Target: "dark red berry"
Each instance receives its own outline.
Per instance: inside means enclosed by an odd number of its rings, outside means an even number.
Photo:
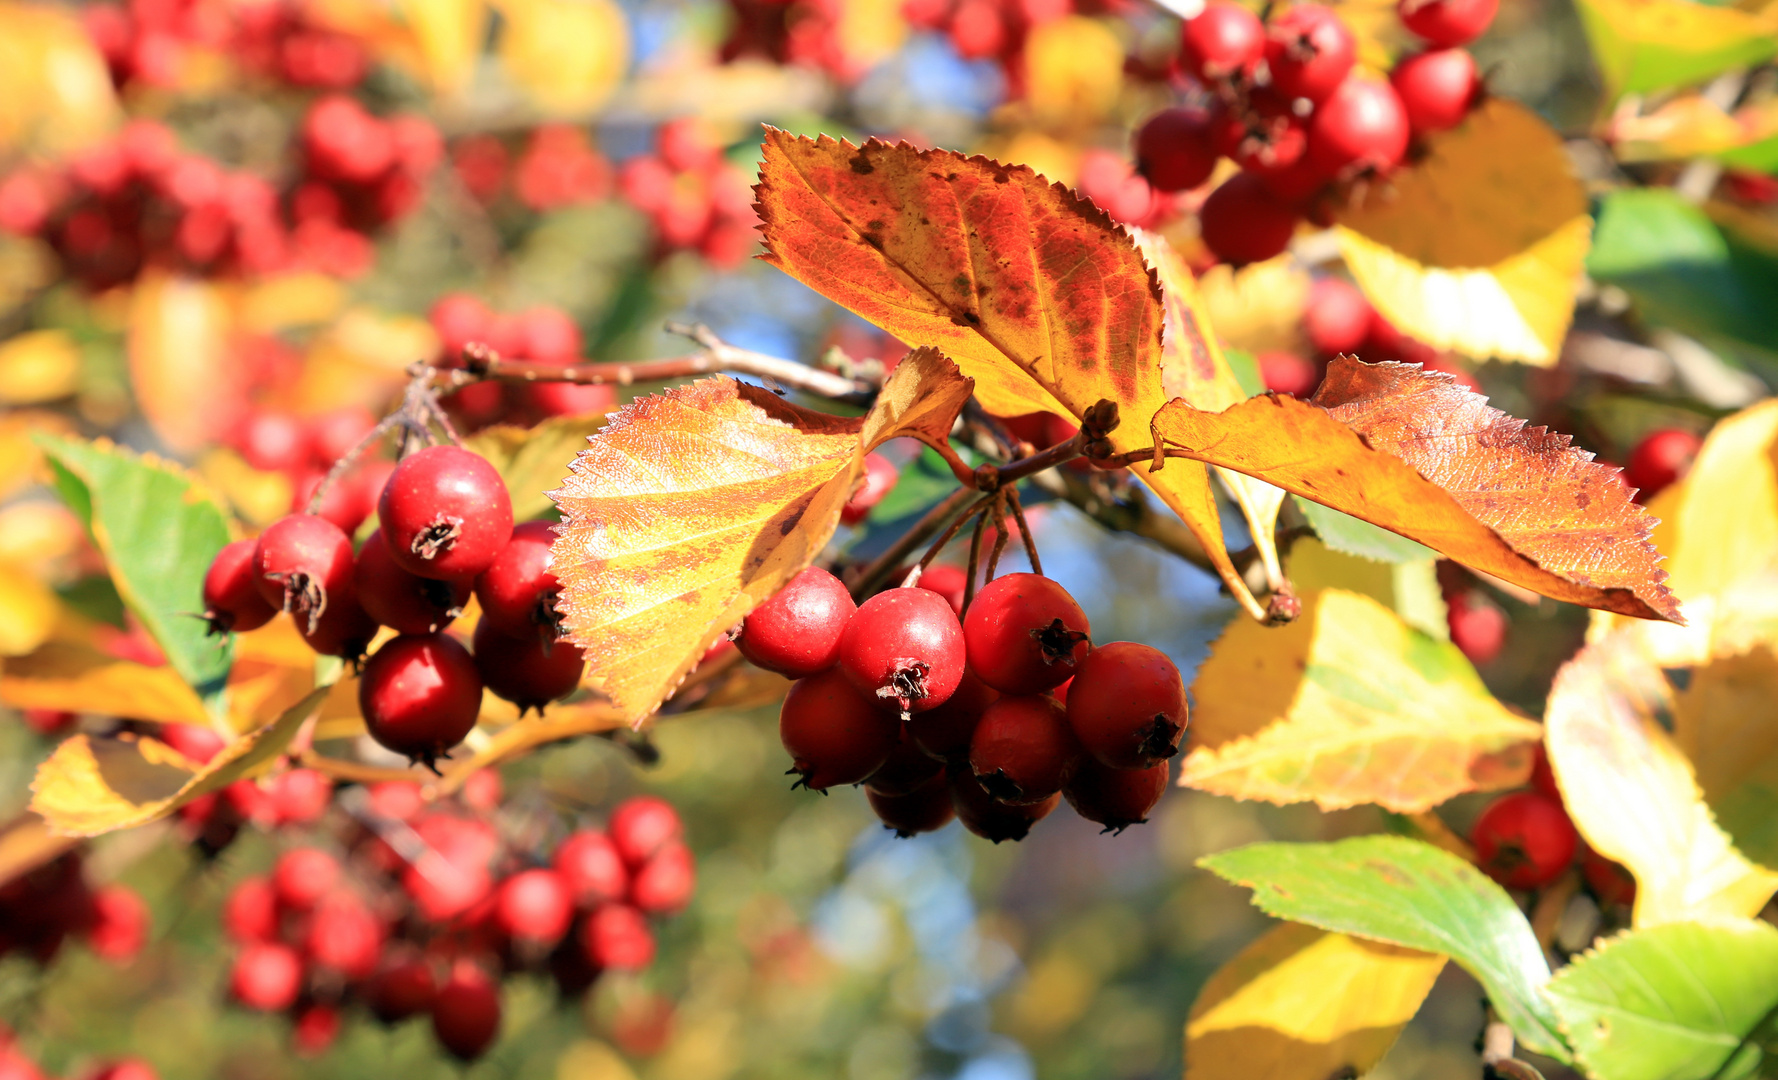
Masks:
[[[168,722],[161,725],[158,734],[160,740],[194,763],[203,764],[208,762],[227,745],[222,736],[212,729],[200,725]]]
[[[429,765],[462,740],[475,725],[480,709],[483,685],[473,658],[463,646],[443,634],[400,636],[383,643],[365,664],[359,683],[359,704],[369,735],[383,747]]]
[[[1220,260],[1237,265],[1267,260],[1281,253],[1287,248],[1295,230],[1298,218],[1297,210],[1274,196],[1259,176],[1244,172],[1231,177],[1212,192],[1200,211],[1201,234],[1205,244]]]
[[[1532,772],[1530,778],[1530,787],[1554,801],[1562,802],[1562,798],[1558,782],[1554,775],[1552,766],[1545,747],[1540,743],[1536,747]]]
[[[353,550],[350,540],[338,526],[317,515],[297,514],[278,519],[259,537],[254,554],[255,585],[261,597],[272,606],[294,615],[299,629],[314,634],[330,604],[345,605],[355,603]]]
[[[207,572],[203,584],[204,616],[209,625],[209,633],[218,635],[256,629],[268,622],[278,611],[261,593],[256,584],[256,541],[243,539],[226,544],[218,553]]]
[[[857,606],[843,584],[826,570],[810,566],[795,576],[787,584],[748,615],[735,642],[742,655],[757,666],[795,679],[833,667],[839,660],[840,639]]]
[[[1273,20],[1268,29],[1266,57],[1274,91],[1286,97],[1303,97],[1318,102],[1329,96],[1351,71],[1356,57],[1355,36],[1335,12],[1318,4],[1297,4]]]
[[[652,796],[637,796],[626,800],[613,810],[608,825],[608,831],[612,842],[628,867],[635,868],[641,866],[662,848],[681,839],[683,835],[683,824],[676,810],[665,800]]]
[[[1497,606],[1484,599],[1473,589],[1451,596],[1447,606],[1447,623],[1451,640],[1474,665],[1485,665],[1495,659],[1504,648],[1509,625],[1506,614]]]
[[[985,709],[972,737],[969,764],[978,781],[998,801],[1015,804],[1037,803],[1060,791],[1082,755],[1081,747],[1068,723],[1066,709],[1049,694],[1003,697]]]
[[[1356,353],[1365,342],[1370,332],[1373,313],[1372,305],[1357,287],[1339,278],[1322,278],[1316,280],[1311,288],[1303,319],[1304,328],[1315,351],[1324,356]]]
[[[1081,762],[1063,789],[1063,796],[1081,817],[1104,826],[1104,831],[1120,833],[1131,825],[1145,823],[1149,813],[1163,795],[1169,779],[1169,765],[1164,761],[1146,769],[1117,769],[1108,767],[1091,758]]]
[[[479,1058],[495,1040],[500,1026],[501,1006],[497,985],[480,967],[469,961],[458,961],[453,967],[449,978],[439,987],[432,1005],[432,1024],[435,1038],[452,1056],[466,1062]]]
[[[841,641],[839,667],[856,688],[883,706],[906,713],[926,711],[943,703],[956,690],[966,660],[963,634],[956,615],[944,598],[931,591],[917,588],[894,588],[868,598],[850,620]]]
[[[554,537],[552,524],[540,521],[517,524],[491,564],[475,579],[475,592],[482,609],[482,619],[514,638],[536,637],[553,640],[563,618],[557,608],[560,587],[556,576],[549,571],[550,549]]]
[[[983,711],[1001,696],[966,667],[956,692],[941,706],[912,716],[906,727],[909,738],[926,754],[943,761],[959,761],[967,758],[973,733]]]
[[[575,902],[583,908],[590,908],[598,904],[622,899],[629,890],[629,874],[623,859],[609,836],[596,830],[582,830],[571,834],[558,846],[552,861],[553,866],[565,881]]]
[[[1052,794],[1048,799],[1032,804],[1018,805],[1003,803],[993,798],[965,765],[949,769],[947,781],[956,815],[968,831],[998,844],[1004,840],[1019,841],[1027,836],[1032,825],[1049,814],[1062,801],[1059,793]]]
[[[393,1024],[412,1016],[431,1011],[438,989],[432,966],[419,951],[410,948],[387,955],[365,987],[365,997],[375,1017],[385,1024]]]
[[[535,637],[520,639],[509,637],[484,621],[478,624],[472,639],[476,665],[486,688],[497,696],[518,705],[522,716],[526,710],[535,709],[541,713],[545,705],[573,693],[579,687],[584,665],[582,650],[566,640],[546,642]]]
[[[488,568],[511,537],[513,524],[510,496],[497,471],[481,456],[454,446],[433,446],[411,455],[398,464],[379,498],[378,519],[392,557],[413,574],[443,579],[473,578]]]
[[[1480,36],[1492,22],[1498,9],[1499,0],[1398,0],[1398,14],[1407,29],[1436,47],[1449,48],[1464,45]]]
[[[1688,431],[1668,428],[1654,431],[1643,438],[1631,452],[1624,473],[1625,482],[1638,489],[1638,499],[1647,500],[1676,481],[1688,471],[1703,442],[1698,436]]]
[[[918,580],[917,587],[929,590],[943,596],[954,612],[961,616],[967,581],[967,573],[963,568],[948,564],[937,564],[927,567]]]
[[[299,622],[299,634],[307,645],[319,655],[337,656],[355,664],[360,661],[377,633],[378,625],[364,610],[353,596],[343,601],[336,599],[316,621],[312,628]]]
[[[1553,881],[1575,860],[1579,836],[1561,804],[1533,791],[1521,791],[1502,796],[1484,809],[1472,828],[1471,837],[1482,869],[1501,884],[1514,889],[1534,889]]]
[[[941,769],[921,784],[908,791],[889,795],[866,786],[867,801],[882,823],[902,838],[940,829],[955,816],[949,784]]]
[[[482,903],[492,892],[493,881],[487,867],[499,849],[499,841],[492,828],[484,822],[437,814],[424,814],[411,825],[428,849],[402,870],[401,883],[420,916],[430,922],[442,923],[454,920]]]
[[[1413,134],[1423,135],[1455,127],[1465,118],[1477,99],[1481,84],[1474,59],[1467,51],[1460,49],[1444,49],[1417,54],[1400,59],[1390,74],[1390,81],[1400,97]]]
[[[841,521],[848,525],[856,525],[865,519],[873,508],[892,490],[899,478],[899,472],[895,465],[882,455],[873,452],[867,455],[864,462],[865,470],[859,487],[855,490],[842,509]]]
[[[963,620],[963,631],[969,666],[985,684],[1004,694],[1031,694],[1050,689],[1073,676],[1090,649],[1090,627],[1087,617],[1069,593],[1052,579],[1034,573],[1013,573],[990,582],[976,595]]]
[[[1231,120],[1232,127],[1226,139],[1227,155],[1242,169],[1262,176],[1285,175],[1303,159],[1307,146],[1306,128],[1301,121],[1293,117],[1255,118],[1248,121]]]
[[[881,767],[874,771],[866,781],[866,788],[882,795],[904,795],[923,785],[943,769],[940,760],[921,750],[903,725],[899,741]]]
[[[293,1048],[299,1057],[316,1057],[326,1052],[336,1040],[342,1026],[342,1017],[337,1006],[324,1002],[310,1002],[297,1010],[292,1022],[292,1038]]]
[[[291,472],[306,464],[312,453],[309,429],[292,413],[266,409],[253,411],[234,431],[230,440],[250,466],[260,471]]]
[[[279,857],[272,872],[271,884],[278,903],[287,910],[305,911],[311,908],[337,884],[341,872],[338,860],[330,854],[317,848],[301,847],[289,850]]]
[[[1185,22],[1182,29],[1182,62],[1188,72],[1207,82],[1220,80],[1251,69],[1263,55],[1266,41],[1265,28],[1256,15],[1240,5],[1219,0],[1209,4],[1195,17]]]
[[[695,860],[689,847],[676,841],[660,849],[639,869],[632,883],[629,900],[634,907],[648,914],[669,915],[681,911],[689,903],[695,888]]]
[[[301,959],[293,948],[278,942],[257,941],[245,945],[235,959],[231,970],[230,991],[233,997],[245,1007],[266,1012],[282,1011],[294,1004],[301,989],[303,974]]]
[[[421,577],[411,573],[396,562],[383,540],[381,530],[374,530],[358,554],[358,600],[366,614],[380,624],[396,630],[398,634],[425,634],[440,631],[461,614],[472,590],[468,579],[449,580]]]
[[[1134,147],[1138,172],[1157,190],[1171,192],[1195,188],[1208,180],[1215,167],[1217,152],[1211,142],[1211,112],[1201,107],[1186,106],[1165,109],[1149,118],[1136,133]]]
[[[1138,643],[1114,642],[1092,651],[1070,687],[1067,710],[1070,725],[1086,752],[1106,766],[1129,769],[1147,768],[1174,755],[1189,718],[1184,687],[1177,667],[1160,651]]]
[[[1637,887],[1635,878],[1624,866],[1599,854],[1589,847],[1582,845],[1581,862],[1581,874],[1588,888],[1603,906],[1616,905],[1630,905],[1634,903]]]
[[[384,936],[383,925],[364,903],[351,894],[336,892],[321,898],[309,918],[303,948],[309,960],[316,966],[334,971],[350,980],[366,979],[375,969],[382,951]]]
[[[799,777],[794,785],[822,791],[832,786],[862,782],[883,765],[898,740],[899,723],[894,715],[883,710],[874,698],[860,692],[840,669],[836,668],[809,676],[793,684],[783,703],[780,716],[780,740],[794,761],[789,772]]]
[[[564,937],[572,921],[574,902],[567,879],[552,869],[529,869],[514,874],[501,883],[494,896],[493,918],[496,928],[510,939],[539,947],[551,947]]]
[[[318,770],[298,768],[281,773],[267,785],[267,796],[278,824],[312,824],[323,815],[331,801],[333,790],[332,780]]]
[[[1355,76],[1345,80],[1317,108],[1309,124],[1307,160],[1313,168],[1328,176],[1346,176],[1364,172],[1388,173],[1404,158],[1410,134],[1408,117],[1397,92],[1387,83]]]
[[[587,956],[598,968],[607,970],[636,971],[647,967],[654,957],[655,942],[645,918],[639,910],[626,904],[614,903],[603,905],[590,912],[581,928],[581,941]]]

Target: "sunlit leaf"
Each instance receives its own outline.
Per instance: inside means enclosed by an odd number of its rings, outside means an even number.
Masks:
[[[74,433],[74,425],[67,417],[42,409],[10,410],[0,415],[0,498],[7,497],[19,489],[47,478],[42,453],[34,438],[38,434],[68,435]]]
[[[1373,194],[1342,215],[1339,232],[1342,253],[1355,279],[1380,312],[1405,333],[1429,344],[1481,358],[1495,357],[1547,366],[1555,362],[1570,321],[1591,230],[1585,190],[1573,173],[1558,135],[1525,107],[1497,97],[1479,108],[1459,128],[1430,137],[1426,157],[1394,175],[1387,192]]]
[[[1299,539],[1290,548],[1288,566],[1293,583],[1304,593],[1319,589],[1336,588],[1367,595],[1396,613],[1410,627],[1439,641],[1449,641],[1448,610],[1438,583],[1434,556],[1418,561],[1383,562],[1341,551],[1315,537]]]
[[[1422,561],[1436,557],[1436,553],[1423,545],[1313,501],[1296,496],[1295,501],[1317,536],[1333,549],[1375,561],[1395,563]]]
[[[17,657],[34,651],[47,639],[60,611],[60,605],[53,591],[25,569],[0,563],[0,657]]]
[[[0,884],[4,884],[49,862],[70,850],[78,843],[77,839],[56,834],[38,815],[22,813],[0,827]]]
[[[1308,348],[1301,322],[1312,282],[1306,268],[1292,255],[1287,254],[1237,268],[1220,262],[1204,273],[1198,282],[1202,311],[1217,337],[1228,346],[1256,353],[1276,351],[1303,353]]]
[[[1050,126],[1091,123],[1101,120],[1117,102],[1124,83],[1125,44],[1112,27],[1103,21],[1080,15],[1068,15],[1033,26],[1025,40],[1023,60],[1028,89],[1025,98],[1039,124]]]
[[[70,396],[78,387],[81,363],[78,348],[64,331],[50,329],[29,332],[15,336],[0,344],[0,405],[20,405],[47,402]]]
[[[802,409],[756,387],[718,376],[647,397],[615,413],[573,462],[573,473],[552,496],[565,519],[552,552],[570,635],[587,653],[586,681],[634,723],[648,716],[693,668],[711,644],[810,562],[831,536],[871,448],[900,435],[942,443],[971,388],[944,357],[931,350],[916,350],[901,362],[865,418],[847,419]]]
[[[1446,962],[1444,956],[1324,931],[1299,923],[1285,922],[1259,938],[1212,975],[1195,1000],[1186,1027],[1185,1080],[1326,1080],[1332,1076],[1366,1074],[1382,1057],[1418,1009]]]
[[[138,406],[161,439],[176,449],[189,451],[216,440],[239,418],[244,407],[248,369],[230,350],[235,318],[222,286],[214,281],[150,272],[141,279],[132,293],[129,318],[128,349],[131,380]]]
[[[1736,847],[1753,860],[1767,866],[1778,866],[1778,724],[1773,723],[1772,703],[1778,699],[1778,654],[1771,645],[1762,645],[1747,652],[1717,657],[1691,671],[1673,704],[1674,739],[1693,765],[1705,800]]]
[[[1605,84],[1608,98],[1701,83],[1731,68],[1757,64],[1778,53],[1778,24],[1771,9],[1757,14],[1732,7],[1693,3],[1682,0],[1579,0],[1577,8]]]
[[[628,68],[630,48],[629,28],[623,9],[611,0],[497,0],[504,21],[499,48],[505,72],[541,106],[551,112],[574,115],[592,112],[610,97]]]
[[[483,429],[467,437],[464,444],[495,466],[512,495],[515,520],[524,521],[537,517],[550,509],[549,492],[560,486],[569,471],[566,464],[605,423],[604,415],[555,417],[528,428],[514,425],[497,425]]]
[[[107,134],[120,120],[120,111],[106,63],[72,10],[44,4],[0,3],[0,148],[60,154],[90,144]]]
[[[489,14],[485,0],[399,0],[398,7],[410,28],[423,69],[422,73],[435,91],[447,94],[461,92],[473,76],[486,32]]]

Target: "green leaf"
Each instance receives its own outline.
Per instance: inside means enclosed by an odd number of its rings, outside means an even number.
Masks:
[[[1778,1005],[1778,929],[1753,919],[1706,923],[1672,923],[1625,932],[1579,958],[1556,975],[1546,989],[1579,1061],[1594,1080],[1706,1080],[1749,1076],[1760,1061],[1760,1051],[1743,1043]]]
[[[1208,856],[1198,862],[1227,880],[1254,889],[1253,902],[1268,914],[1336,931],[1450,956],[1480,981],[1497,1011],[1527,1048],[1566,1063],[1570,1055],[1558,1031],[1556,1016],[1540,989],[1549,979],[1548,965],[1526,919],[1505,891],[1467,862],[1429,844],[1397,836],[1376,835],[1325,843],[1258,843]]]
[[[1246,395],[1250,397],[1266,392],[1266,388],[1260,375],[1255,355],[1245,350],[1225,346],[1223,352],[1232,373]]]
[[[1298,496],[1292,498],[1317,534],[1330,549],[1380,562],[1403,563],[1437,560],[1438,553],[1418,543],[1354,517]]]
[[[546,492],[556,489],[569,474],[569,466],[576,454],[586,446],[586,440],[604,426],[605,415],[554,417],[530,428],[497,424],[465,438],[464,446],[489,460],[500,474],[511,494],[515,521],[527,521],[541,516],[553,508]]]
[[[232,657],[232,638],[210,637],[203,619],[202,580],[213,558],[230,539],[225,514],[188,475],[164,463],[108,444],[39,434],[37,441],[53,468],[57,490],[84,523],[106,562],[118,595],[166,655],[173,669],[202,696],[213,711],[220,711]]]
[[[1729,69],[1761,63],[1778,51],[1769,16],[1680,0],[1579,0],[1577,7],[1610,100],[1627,93],[1642,93],[1699,84]]]

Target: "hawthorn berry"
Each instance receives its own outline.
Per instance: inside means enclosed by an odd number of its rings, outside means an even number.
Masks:
[[[474,580],[475,593],[482,609],[482,620],[512,637],[556,639],[562,618],[557,606],[561,584],[549,569],[553,527],[548,521],[517,524],[489,566]]]
[[[1264,261],[1280,254],[1287,248],[1295,231],[1298,215],[1296,209],[1275,196],[1262,178],[1252,173],[1244,172],[1231,177],[1212,192],[1200,210],[1201,235],[1205,244],[1220,260],[1236,265]]]
[[[318,770],[299,768],[286,771],[271,781],[266,792],[270,806],[278,824],[309,824],[318,820],[325,812],[332,799],[333,787],[331,779]]]
[[[903,795],[921,786],[942,770],[941,762],[923,751],[914,743],[904,724],[899,740],[881,767],[875,770],[865,782],[867,788],[883,795]]]
[[[1309,123],[1307,160],[1313,168],[1327,176],[1346,176],[1364,172],[1386,173],[1403,160],[1411,131],[1407,114],[1397,91],[1386,82],[1355,76],[1344,80],[1317,108]]]
[[[632,881],[629,902],[644,913],[665,915],[679,912],[689,903],[695,888],[695,861],[689,846],[675,841],[661,848],[641,866]]]
[[[557,848],[553,856],[552,865],[565,882],[575,903],[588,909],[601,903],[623,899],[629,889],[629,872],[616,846],[607,834],[594,830],[581,830],[568,835]]]
[[[303,972],[301,960],[297,952],[288,945],[271,941],[255,941],[245,945],[234,960],[230,977],[230,991],[233,997],[247,1008],[268,1012],[281,1011],[294,1004],[301,989]]]
[[[231,891],[225,901],[222,912],[222,923],[226,936],[238,943],[270,940],[276,937],[279,925],[279,916],[276,893],[269,878],[255,876],[243,879]]]
[[[1335,12],[1326,7],[1311,3],[1292,6],[1271,22],[1268,28],[1265,53],[1274,91],[1290,98],[1305,98],[1317,103],[1329,96],[1350,73],[1356,59],[1356,42],[1352,32]]]
[[[111,1062],[94,1072],[87,1074],[86,1080],[158,1080],[158,1074],[144,1061],[134,1058],[128,1058]],[[10,1080],[38,1080],[39,1075],[34,1071],[27,1073],[12,1073],[7,1071],[4,1064],[0,1062],[0,1075]]]
[[[325,1052],[336,1040],[342,1025],[342,1017],[337,1006],[324,1002],[310,1002],[299,1009],[292,1021],[292,1041],[295,1052],[301,1057],[316,1057]]]
[[[1090,650],[1090,623],[1081,608],[1058,582],[1036,573],[1012,573],[990,582],[976,595],[962,622],[968,665],[985,684],[1004,694],[1032,694],[1047,690],[1072,677]]]
[[[428,447],[398,462],[378,501],[378,519],[389,551],[398,564],[419,576],[446,579],[475,577],[488,568],[513,534],[513,521],[510,496],[497,471],[482,457],[464,449],[449,445]]]
[[[1553,768],[1545,746],[1541,743],[1536,747],[1532,772],[1530,778],[1530,785],[1533,789],[1558,802],[1562,801],[1559,784],[1553,772]]]
[[[519,707],[521,715],[532,708],[541,713],[546,705],[572,693],[579,687],[584,665],[582,650],[566,640],[547,642],[534,637],[523,639],[509,637],[485,621],[478,623],[472,639],[475,663],[486,689]]]
[[[587,956],[596,967],[606,970],[637,971],[647,967],[655,955],[655,941],[643,914],[635,908],[623,903],[608,903],[598,907],[589,913],[581,928],[581,942]]]
[[[442,630],[461,614],[472,590],[468,579],[445,580],[412,574],[397,563],[383,539],[381,530],[374,530],[358,554],[357,591],[360,605],[370,618],[400,634],[426,634]]]
[[[353,597],[343,601],[335,601],[316,621],[313,628],[299,623],[299,633],[306,645],[317,654],[340,657],[356,665],[363,657],[377,633],[378,625]]]
[[[1472,588],[1451,596],[1447,604],[1447,623],[1451,640],[1473,665],[1485,665],[1495,659],[1504,648],[1509,625],[1506,614],[1497,606],[1480,597]]]
[[[867,786],[865,790],[868,803],[881,822],[902,839],[919,833],[936,831],[948,823],[955,815],[948,779],[941,768],[921,784],[901,793],[889,794]]]
[[[350,539],[337,525],[316,515],[292,514],[273,522],[258,539],[254,554],[254,582],[261,597],[273,607],[294,615],[299,629],[314,635],[330,605],[341,607],[355,604],[355,562]]]
[[[971,740],[969,764],[978,781],[998,801],[1011,804],[1036,803],[1059,791],[1079,761],[1083,751],[1069,724],[1064,706],[1048,694],[1001,697],[984,711]]]
[[[299,846],[281,855],[274,866],[271,877],[272,888],[279,905],[288,910],[304,911],[310,909],[324,895],[333,889],[340,876],[340,865],[333,855],[316,848]]]
[[[501,1018],[501,1005],[497,984],[473,961],[461,960],[452,966],[449,978],[438,988],[432,1004],[432,1028],[437,1041],[453,1056],[464,1062],[476,1061],[492,1044],[498,1034]]]
[[[1339,278],[1319,278],[1311,287],[1303,318],[1304,329],[1315,351],[1323,356],[1356,353],[1366,341],[1371,329],[1373,307],[1357,287]]]
[[[364,979],[375,970],[382,951],[385,932],[381,923],[363,901],[348,893],[335,892],[320,899],[309,916],[304,941],[304,951],[309,961],[318,967],[336,972],[350,980]]]
[[[1081,762],[1062,790],[1064,797],[1081,817],[1104,826],[1104,832],[1120,833],[1129,826],[1147,822],[1147,816],[1163,795],[1169,779],[1169,765],[1164,761],[1143,769],[1111,768],[1089,757]]]
[[[1115,642],[1093,650],[1070,685],[1067,710],[1070,725],[1086,752],[1109,768],[1145,769],[1174,755],[1189,717],[1183,682],[1176,666],[1161,652],[1140,643]]]
[[[1562,804],[1532,790],[1506,794],[1488,805],[1474,823],[1470,838],[1477,851],[1481,868],[1502,885],[1516,889],[1533,889],[1551,882],[1573,862],[1578,848],[1578,835]]]
[[[967,583],[967,573],[963,568],[949,564],[936,564],[926,568],[918,579],[917,586],[943,596],[954,612],[961,618]]]
[[[1455,127],[1465,118],[1477,99],[1481,85],[1474,58],[1466,51],[1461,49],[1442,49],[1416,54],[1399,60],[1390,73],[1390,82],[1399,95],[1413,134],[1421,136]]]
[[[1309,397],[1320,383],[1321,373],[1314,363],[1294,353],[1273,351],[1261,353],[1255,359],[1262,382],[1269,391],[1304,398]]]
[[[1630,905],[1634,903],[1637,887],[1635,878],[1624,866],[1601,855],[1590,847],[1583,844],[1580,864],[1582,877],[1589,889],[1602,906],[1617,905]]]
[[[608,823],[608,832],[614,846],[628,867],[635,868],[641,866],[667,845],[679,841],[683,835],[683,824],[676,810],[665,799],[643,795],[627,799],[613,810]]]
[[[253,411],[234,430],[229,440],[247,464],[260,471],[277,472],[293,472],[308,462],[312,453],[309,431],[299,418],[288,412],[267,409]]]
[[[255,630],[276,616],[278,609],[263,596],[256,585],[256,541],[245,539],[228,543],[218,553],[206,573],[203,584],[204,615],[210,634],[217,635]]]
[[[96,956],[113,963],[127,963],[138,954],[146,942],[151,924],[151,916],[147,905],[135,891],[120,884],[111,884],[95,890],[91,899],[90,923],[86,928],[86,943]]]
[[[780,713],[780,734],[783,745],[794,761],[789,772],[799,777],[793,785],[823,791],[832,786],[862,782],[883,765],[898,742],[898,723],[894,715],[883,710],[874,699],[861,692],[837,667],[796,681],[786,696]]]
[[[472,655],[452,638],[441,634],[399,636],[382,644],[364,665],[359,688],[359,707],[369,733],[381,746],[430,766],[474,728],[480,710],[483,684]]]
[[[492,916],[496,928],[509,939],[545,949],[563,939],[572,921],[574,902],[567,880],[554,870],[535,868],[518,872],[505,879],[495,892]]]
[[[1651,498],[1683,476],[1689,469],[1702,445],[1702,440],[1691,432],[1667,427],[1649,433],[1631,451],[1624,473],[1625,482],[1638,489],[1638,499],[1645,500]]]
[[[1450,48],[1467,44],[1481,35],[1493,21],[1498,9],[1499,0],[1397,0],[1398,16],[1409,31],[1438,48]]]
[[[971,739],[981,715],[991,703],[999,698],[999,693],[980,680],[973,671],[966,667],[956,691],[944,704],[925,712],[913,714],[906,726],[908,738],[923,752],[941,761],[959,761],[967,758]]]
[[[1005,840],[1020,841],[1027,836],[1032,825],[1048,815],[1062,801],[1059,792],[1037,803],[1017,805],[1000,802],[989,793],[966,766],[950,768],[947,773],[947,782],[956,816],[971,833],[998,844]]]
[[[379,968],[366,983],[365,996],[373,1014],[384,1024],[393,1024],[412,1016],[431,1011],[438,992],[437,982],[431,965],[418,950],[410,948],[386,954]]]
[[[1208,83],[1249,72],[1265,53],[1266,31],[1258,17],[1246,8],[1223,0],[1216,0],[1182,25],[1182,62],[1188,72]]]
[[[840,639],[857,606],[845,586],[827,570],[809,566],[790,580],[778,592],[750,612],[734,642],[744,657],[757,666],[795,679],[835,666],[839,659]]]
[[[426,814],[412,824],[413,829],[428,846],[428,850],[402,870],[401,884],[422,919],[435,923],[446,923],[463,915],[484,901],[495,887],[488,866],[498,849],[498,838],[485,822],[467,820],[440,814]]]
[[[874,507],[893,489],[899,478],[899,472],[895,465],[882,455],[873,452],[866,455],[864,462],[865,470],[859,486],[844,505],[841,514],[842,524],[855,525],[863,521]]]
[[[955,614],[943,597],[931,591],[917,588],[893,588],[866,599],[848,623],[840,644],[839,668],[854,687],[874,701],[908,714],[934,708],[949,698],[960,681],[965,661],[963,632]]]
[[[1134,142],[1137,170],[1156,190],[1174,192],[1197,187],[1209,179],[1215,167],[1217,152],[1211,142],[1211,112],[1201,107],[1182,106],[1163,110],[1150,117],[1137,131]]]
[[[203,764],[208,762],[227,745],[222,736],[210,728],[200,725],[170,722],[161,724],[157,734],[160,740],[194,763]]]

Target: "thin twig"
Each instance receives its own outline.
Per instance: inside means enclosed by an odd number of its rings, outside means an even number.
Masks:
[[[1022,538],[1033,573],[1042,575],[1043,573],[1036,543],[1023,512],[1022,505],[1016,486],[1009,486],[1006,490],[1007,500],[1011,508]]]
[[[998,564],[1009,538],[1009,531],[1006,525],[1003,499],[996,499],[991,508],[996,536],[987,567],[984,584],[993,580],[997,573]]]
[[[929,566],[961,529],[964,525],[968,523],[978,514],[983,512],[991,500],[990,496],[981,500],[971,506],[961,515],[930,545],[927,552],[915,567],[915,571],[922,572]]]
[[[914,550],[938,531],[948,518],[978,493],[972,488],[961,487],[931,509],[906,533],[876,559],[851,574],[850,590],[855,598],[866,596],[903,560]]]
[[[981,545],[988,517],[985,513],[978,518],[972,533],[964,599],[962,607],[963,612],[967,612],[975,594]]]
[[[1581,883],[1579,871],[1571,868],[1554,882],[1541,890],[1532,909],[1529,920],[1535,936],[1546,955],[1553,963],[1556,959],[1554,951],[1554,941],[1562,918],[1575,894],[1579,891]]]
[[[314,515],[319,513],[327,494],[356,464],[366,450],[386,437],[389,431],[404,423],[399,412],[385,417],[379,422],[331,466],[315,489],[305,509],[307,514]]]

